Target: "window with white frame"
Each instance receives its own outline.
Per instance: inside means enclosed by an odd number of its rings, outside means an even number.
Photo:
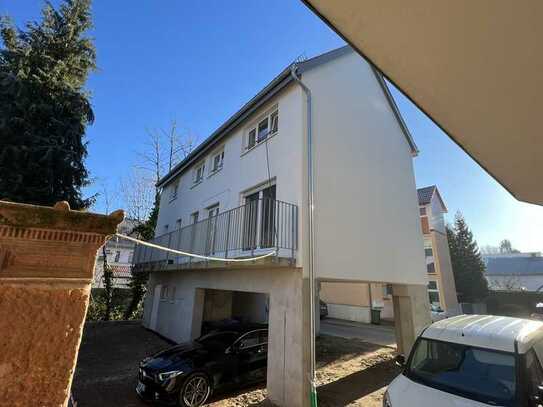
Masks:
[[[437,281],[429,281],[428,286],[428,291],[430,303],[433,305],[439,305],[440,303],[440,295],[437,283]]]
[[[213,154],[212,157],[211,170],[211,174],[212,174],[218,171],[223,168],[224,154],[224,149],[222,149]]]
[[[179,184],[179,180],[175,180],[170,187],[170,195],[169,200],[170,202],[176,199],[177,199],[178,193]]]
[[[198,166],[195,167],[193,175],[193,182],[195,185],[201,182],[202,182],[203,178],[204,178],[205,166],[205,162],[201,162]]]
[[[278,132],[279,121],[278,110],[274,108],[269,114],[262,118],[257,121],[254,126],[250,128],[247,132],[246,141],[246,151],[252,148]]]

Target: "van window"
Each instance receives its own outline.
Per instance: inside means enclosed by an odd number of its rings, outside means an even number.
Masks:
[[[512,407],[516,402],[516,360],[514,354],[505,352],[476,348],[464,345],[425,339],[421,339],[417,343],[406,371],[406,375],[413,380],[430,387],[488,404]]]

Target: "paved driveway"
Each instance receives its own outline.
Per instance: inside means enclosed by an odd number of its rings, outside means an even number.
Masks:
[[[374,343],[378,341],[390,343],[393,339],[392,328],[383,326],[359,326],[335,320],[325,320],[321,327],[327,331],[331,331],[333,336],[322,335],[317,342],[317,380],[319,395],[319,406],[324,407],[357,406],[370,407],[380,407],[383,389],[398,372],[393,360],[394,350]],[[104,322],[86,324],[73,383],[72,390],[78,407],[142,407],[146,405],[137,398],[134,389],[136,384],[138,364],[141,359],[162,349],[171,346],[170,343],[142,327],[139,322]],[[216,394],[210,402],[212,407],[269,406],[264,400],[266,396],[265,386],[245,389],[229,394]],[[359,338],[364,336],[365,342]]]
[[[381,325],[376,325],[353,322],[330,318],[326,318],[320,321],[320,330],[321,334],[343,337],[344,338],[354,338],[359,339],[365,342],[371,343],[383,346],[396,347],[396,343],[394,329],[392,325],[385,324]]]
[[[136,396],[135,389],[137,378],[138,364],[141,359],[162,349],[171,346],[167,341],[141,327],[141,322],[121,321],[87,323],[85,326],[72,388],[72,392],[78,407],[97,406],[105,407],[116,406],[122,407],[147,406]]]

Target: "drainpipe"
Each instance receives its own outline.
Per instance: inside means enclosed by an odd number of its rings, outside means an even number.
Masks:
[[[297,64],[291,66],[290,74],[293,78],[301,87],[306,97],[306,101],[307,115],[306,119],[307,137],[307,142],[308,200],[308,245],[309,257],[308,268],[309,280],[310,302],[310,370],[309,374],[310,386],[310,402],[312,407],[317,407],[317,398],[315,380],[316,380],[315,369],[316,362],[315,341],[316,332],[315,309],[316,305],[315,292],[314,255],[314,187],[313,164],[312,127],[312,104],[311,91],[301,80],[297,73]]]

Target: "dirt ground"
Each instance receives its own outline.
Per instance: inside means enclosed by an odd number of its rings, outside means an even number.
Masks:
[[[106,407],[121,407],[146,406],[136,397],[135,390],[138,362],[146,356],[170,345],[170,343],[143,328],[137,323],[110,322],[86,324],[72,390],[79,407],[95,406]],[[386,385],[397,375],[398,371],[392,359],[394,355],[394,349],[363,342],[357,339],[347,339],[322,335],[317,342],[317,378],[319,402],[320,407],[349,406],[380,407],[382,394]],[[260,387],[240,390],[237,394],[217,394],[210,403],[210,407],[224,407],[269,406],[265,399],[266,395],[265,385]]]

